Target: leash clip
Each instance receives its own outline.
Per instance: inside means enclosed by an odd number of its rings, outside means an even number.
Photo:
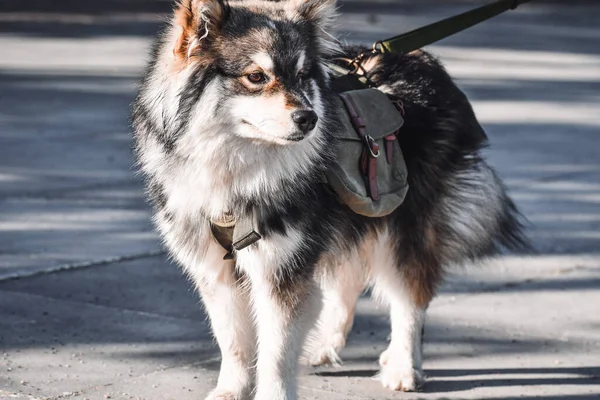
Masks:
[[[380,54],[384,53],[385,48],[382,40],[377,40],[379,41],[374,42],[372,48],[372,53],[375,54]]]
[[[365,53],[361,53],[349,62],[349,66],[353,68],[350,74],[355,74],[359,72],[360,70],[364,75],[366,72],[362,66],[362,62],[365,57]]]
[[[360,70],[365,77],[367,72],[362,65],[363,61],[368,54],[364,52],[362,52],[353,59],[347,58],[342,57],[334,58],[335,61],[342,61],[348,64],[351,69],[348,73],[350,75],[357,74]],[[379,51],[373,50],[372,54],[377,54]]]

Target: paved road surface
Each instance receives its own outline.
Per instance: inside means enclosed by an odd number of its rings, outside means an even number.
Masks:
[[[72,2],[70,9],[59,9],[64,2],[26,2],[9,0],[0,5],[0,327],[0,399],[200,399],[216,383],[218,355],[196,296],[177,270],[161,253],[138,180],[132,175],[127,112],[165,1],[106,1],[106,9],[93,2]],[[503,256],[481,268],[467,268],[454,274],[430,309],[426,332],[425,369],[431,380],[422,394],[389,394],[373,381],[378,353],[385,348],[388,327],[384,311],[362,298],[342,368],[304,369],[300,390],[304,399],[538,398],[551,399],[589,399],[600,397],[600,80],[600,27],[597,22],[600,6],[541,4],[527,6],[432,47],[474,102],[478,115],[491,137],[490,161],[496,166],[531,223],[530,233],[540,253],[529,257]],[[347,1],[339,33],[347,41],[372,41],[465,9],[464,3],[427,1],[419,5]]]

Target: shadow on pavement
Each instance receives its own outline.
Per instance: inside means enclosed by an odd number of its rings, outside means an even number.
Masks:
[[[437,369],[427,369],[426,373],[429,380],[423,389],[423,393],[450,393],[458,391],[466,391],[480,387],[520,387],[546,385],[597,385],[600,378],[600,367],[572,368],[516,368],[506,369],[502,368],[494,369],[455,369],[451,370]],[[361,370],[342,370],[315,372],[314,375],[327,378],[346,377],[371,378],[377,374],[378,369],[363,369]],[[558,397],[543,397],[566,399],[589,398],[589,396],[571,396],[567,395]],[[535,377],[529,378],[517,377],[502,377],[505,375],[539,375]],[[572,375],[569,377],[547,377],[543,375]],[[483,380],[476,377],[487,376]],[[464,378],[462,379],[443,379],[445,378]],[[525,395],[518,398],[530,398]]]

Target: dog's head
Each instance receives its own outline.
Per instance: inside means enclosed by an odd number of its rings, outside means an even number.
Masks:
[[[317,133],[324,117],[324,110],[322,89],[326,86],[327,76],[323,58],[333,50],[333,42],[327,32],[335,12],[335,0],[240,1],[206,0],[181,0],[175,11],[171,38],[173,54],[179,69],[198,69],[218,80],[218,87],[212,87],[214,100],[218,103],[217,113],[220,119],[226,120],[233,134],[245,138],[279,144],[294,143]]]

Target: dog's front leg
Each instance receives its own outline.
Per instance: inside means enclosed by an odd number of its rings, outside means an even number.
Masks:
[[[257,379],[255,400],[297,400],[297,386],[296,382],[299,358],[309,329],[313,326],[318,315],[321,304],[320,293],[310,274],[311,266],[306,265],[304,269],[297,264],[298,260],[285,262],[274,265],[268,261],[264,264],[255,265],[246,271],[251,280],[253,303],[257,325],[258,341],[258,358],[256,367]]]
[[[206,400],[244,400],[249,399],[253,384],[252,365],[255,353],[255,336],[251,314],[249,291],[243,279],[235,271],[234,262],[223,260],[225,252],[218,244],[212,242],[202,263],[194,268],[188,268],[187,271],[195,281],[210,319],[212,329],[220,349],[222,358],[217,387],[207,396]]]
[[[273,282],[266,278],[260,285],[256,285],[253,291],[258,327],[258,346],[257,379],[256,400],[293,400],[297,399],[296,390],[296,379],[298,362],[307,333],[314,324],[319,311],[320,298],[314,285],[309,282],[301,282],[290,284],[290,282]]]

